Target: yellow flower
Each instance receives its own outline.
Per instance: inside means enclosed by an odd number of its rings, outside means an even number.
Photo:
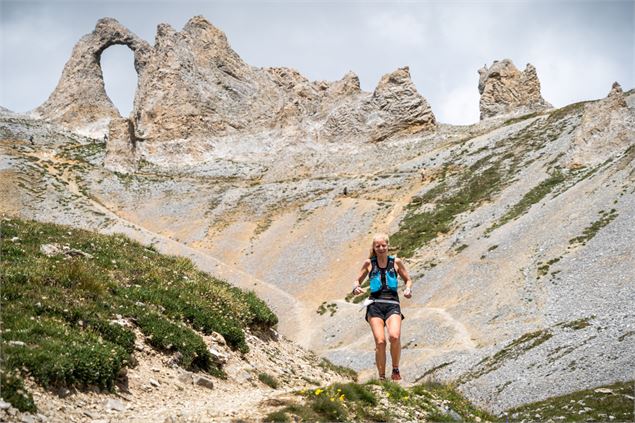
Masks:
[[[402,399],[405,401],[407,401],[409,398],[409,396],[404,396]]]
[[[302,389],[300,392],[301,395],[304,395],[305,393],[305,389]]]
[[[341,390],[339,387],[337,390],[338,393],[342,391]]]
[[[388,397],[392,396],[391,395],[388,391],[387,396]]]
[[[345,396],[343,393],[339,398],[339,400],[343,402],[345,398]]]
[[[330,399],[331,403],[332,402],[336,399],[332,397]]]
[[[323,392],[325,391],[323,389],[319,389],[319,388],[314,391],[314,392],[316,396],[318,396]]]

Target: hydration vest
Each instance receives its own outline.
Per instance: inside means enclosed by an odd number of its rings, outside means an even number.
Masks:
[[[372,268],[369,275],[371,293],[378,292],[385,288],[389,289],[393,291],[397,291],[398,287],[397,273],[394,264],[395,259],[394,256],[388,256],[388,261],[385,269],[381,269],[378,265],[377,258],[375,257],[371,258]]]

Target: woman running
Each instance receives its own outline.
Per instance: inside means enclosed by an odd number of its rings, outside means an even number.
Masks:
[[[400,339],[401,324],[404,317],[401,312],[397,288],[398,284],[397,276],[401,276],[405,283],[404,296],[410,299],[412,295],[412,282],[402,260],[393,256],[388,255],[389,238],[384,234],[378,234],[373,237],[369,260],[365,260],[361,268],[360,273],[354,284],[353,294],[358,295],[364,292],[360,285],[369,275],[370,285],[370,297],[367,301],[373,301],[367,306],[366,319],[369,323],[374,337],[376,349],[376,364],[380,380],[385,380],[386,354],[386,339],[384,326],[387,328],[392,364],[392,380],[401,380],[399,365],[401,348]]]

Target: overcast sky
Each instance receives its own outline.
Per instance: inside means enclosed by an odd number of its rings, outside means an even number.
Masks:
[[[74,45],[83,35],[92,31],[99,17],[112,17],[153,45],[157,25],[165,21],[180,31],[190,17],[201,14],[226,34],[233,49],[250,65],[259,67],[282,66],[294,68],[311,80],[338,80],[350,69],[359,76],[363,90],[372,92],[383,74],[408,65],[416,88],[428,101],[438,119],[443,123],[464,124],[477,122],[479,117],[478,68],[509,57],[521,71],[528,62],[536,66],[545,99],[558,107],[578,101],[605,97],[614,81],[620,82],[625,91],[635,87],[635,0],[418,1],[118,1],[0,0],[1,86],[0,105],[18,112],[29,111],[44,102],[55,87]],[[101,56],[107,93],[125,117],[130,113],[137,80],[131,51],[123,46],[112,46]]]

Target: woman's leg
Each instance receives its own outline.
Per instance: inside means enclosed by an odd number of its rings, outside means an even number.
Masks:
[[[392,314],[386,321],[386,323],[390,345],[390,349],[392,364],[392,368],[398,368],[399,366],[401,348],[400,339],[400,335],[402,319],[401,314]]]
[[[384,322],[382,318],[376,317],[370,317],[369,321],[375,342],[376,350],[376,364],[378,372],[380,377],[385,376],[386,354],[386,341],[384,327]]]

